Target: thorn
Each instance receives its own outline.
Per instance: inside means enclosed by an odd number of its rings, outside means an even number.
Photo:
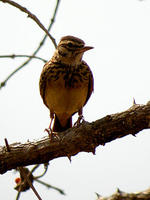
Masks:
[[[95,193],[98,198],[102,196],[98,193],[96,192],[95,192]]]
[[[96,152],[95,148],[96,147],[94,147],[91,152],[92,152],[93,155],[96,155],[95,150]]]
[[[71,155],[68,154],[67,157],[69,160],[71,164],[72,159],[71,161]]]
[[[105,146],[105,143],[103,142],[100,144],[103,146]]]
[[[122,192],[118,187],[116,192],[120,194],[122,194]]]
[[[133,105],[136,105],[136,102],[134,96],[133,99]]]
[[[136,137],[136,134],[132,133],[131,135],[135,137]]]
[[[4,139],[7,151],[10,152],[11,151],[9,146],[7,138]]]
[[[96,196],[97,196],[97,200],[103,199],[101,195],[99,193],[95,192]]]

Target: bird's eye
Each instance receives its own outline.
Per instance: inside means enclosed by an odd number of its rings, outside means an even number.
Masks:
[[[70,47],[72,47],[74,45],[70,42],[69,41],[67,45]]]

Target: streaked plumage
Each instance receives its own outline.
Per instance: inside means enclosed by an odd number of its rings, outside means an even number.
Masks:
[[[82,116],[82,108],[87,102],[90,97],[93,90],[93,76],[91,71],[86,62],[82,61],[82,57],[84,52],[93,48],[91,47],[85,46],[84,42],[78,38],[71,36],[66,36],[61,39],[55,52],[53,56],[50,61],[45,64],[40,77],[40,84],[39,82],[40,89],[40,93],[44,103],[50,110],[50,116],[52,120],[54,117],[54,123],[52,131],[63,131],[71,127],[72,127],[72,115],[77,112]]]

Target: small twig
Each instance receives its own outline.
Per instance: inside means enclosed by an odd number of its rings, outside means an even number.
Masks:
[[[39,200],[42,200],[34,186],[33,187],[32,183],[28,177],[28,175],[26,175],[25,171],[24,173],[24,168],[22,167],[18,167],[20,172],[24,178],[28,183],[35,194]]]
[[[19,199],[21,192],[19,190],[16,197],[16,200],[20,200]]]
[[[35,15],[28,10],[28,9],[13,1],[9,0],[0,0],[1,1],[4,3],[7,3],[19,9],[23,12],[29,15],[27,16],[29,17],[35,21],[38,25],[49,37],[53,43],[55,47],[57,46],[55,40],[52,36],[40,21],[36,16],[37,15]]]
[[[32,188],[31,185],[35,181],[47,187],[48,188],[54,189],[55,190],[59,192],[60,194],[65,195],[65,192],[61,189],[51,185],[45,182],[39,180],[39,178],[40,178],[45,175],[46,172],[48,168],[48,163],[45,163],[46,167],[44,173],[41,174],[43,175],[37,176],[38,177],[33,176],[33,172],[41,165],[39,164],[35,165],[32,169],[31,171],[27,168],[25,168],[20,169],[20,167],[17,167],[17,169],[20,173],[20,178],[21,182],[16,182],[17,184],[18,185],[14,188],[18,191],[17,195],[16,200],[18,200],[21,192],[23,191],[27,191],[28,189]],[[23,169],[23,173],[22,174],[22,169]],[[28,181],[27,179],[28,177]],[[30,184],[29,182],[30,180]]]
[[[33,172],[42,164],[36,164],[32,169],[30,172],[32,175],[33,173]]]
[[[38,179],[33,179],[37,182],[40,183],[48,188],[54,189],[58,191],[60,194],[65,195],[64,191],[56,187],[46,183]]]
[[[9,146],[7,138],[4,139],[7,150],[9,153],[11,151]]]
[[[36,56],[25,55],[21,55],[17,54],[18,55],[14,54],[11,54],[13,55],[0,55],[0,58],[12,58],[12,59],[20,57],[24,57],[31,58],[38,59],[44,62],[45,63],[48,61],[40,57]]]
[[[48,165],[46,165],[46,166],[43,173],[42,174],[38,176],[34,176],[34,178],[35,180],[40,178],[44,176],[46,173],[48,169]]]
[[[0,89],[5,86],[7,82],[14,74],[20,70],[32,60],[32,57],[36,55],[39,51],[43,45],[47,37],[47,34],[44,35],[46,36],[44,36],[36,50],[32,53],[31,57],[27,59],[24,63],[14,70],[4,81],[0,83]],[[52,27],[52,26],[54,23],[55,19],[58,9],[60,1],[61,0],[57,0],[53,16],[50,21],[50,26],[49,24],[48,31],[50,31]]]
[[[26,65],[27,65],[32,58],[27,59],[21,66],[20,66],[13,71],[4,81],[0,83],[0,89],[5,86],[7,81],[17,72],[21,69]]]

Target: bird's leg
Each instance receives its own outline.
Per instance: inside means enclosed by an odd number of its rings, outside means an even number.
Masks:
[[[49,129],[51,133],[53,132],[51,127],[52,125],[52,124],[54,117],[54,113],[50,112],[50,120],[51,118],[50,122]]]
[[[54,117],[54,113],[50,112],[50,123],[49,128],[46,128],[45,130],[48,134],[51,141],[53,137],[53,132],[52,128],[51,128]]]
[[[75,126],[79,126],[84,119],[83,114],[83,109],[81,108],[78,112],[78,118],[74,125]]]
[[[54,117],[54,113],[51,113],[50,111],[50,120],[51,118],[49,128],[46,128],[45,131],[47,131],[49,133],[53,132],[52,131],[51,127]]]
[[[59,139],[59,137],[56,132],[53,132],[53,128],[51,128],[54,117],[54,113],[50,112],[50,120],[51,118],[49,128],[48,128],[44,130],[48,133],[50,140],[51,141],[52,141],[54,137],[58,139]]]

